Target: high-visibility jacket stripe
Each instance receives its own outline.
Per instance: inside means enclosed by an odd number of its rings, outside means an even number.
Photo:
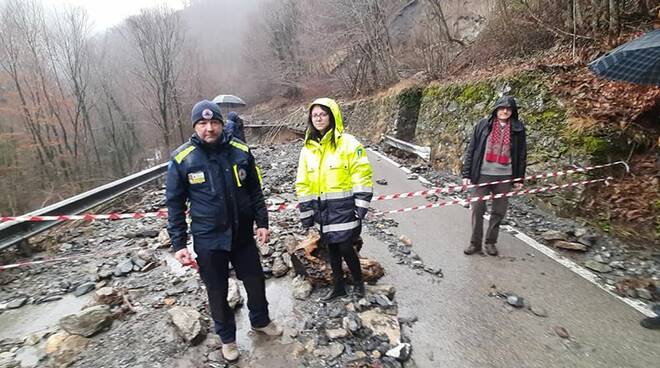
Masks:
[[[260,167],[256,165],[255,166],[255,167],[257,174],[259,180],[260,186],[263,186],[263,181]]]
[[[354,186],[351,190],[355,193],[361,192],[359,193],[373,193],[373,187],[363,186]]]
[[[230,143],[233,146],[245,152],[249,152],[249,147],[246,145],[238,142],[234,140],[231,140]]]
[[[313,210],[310,210],[306,211],[301,211],[299,214],[300,218],[303,219],[313,216],[314,212]]]
[[[357,228],[360,224],[360,221],[356,220],[351,222],[345,223],[333,224],[327,225],[323,225],[322,228],[323,233],[336,232],[350,230]]]
[[[237,165],[233,165],[233,170],[235,177],[235,178],[237,182],[237,186],[240,187],[242,186],[240,178],[238,172],[238,167]]]
[[[186,158],[184,157],[188,156],[195,148],[196,147],[191,145],[180,152],[176,154],[176,155],[174,158],[177,164],[181,164],[181,162]]]
[[[368,210],[370,203],[371,202],[363,200],[359,199],[355,199],[355,205],[358,207],[367,208]]]
[[[322,194],[318,197],[322,200],[340,199],[351,198],[353,197],[353,192],[351,191],[341,191],[343,192],[325,193]]]

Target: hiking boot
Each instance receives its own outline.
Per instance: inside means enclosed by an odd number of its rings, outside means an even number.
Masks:
[[[325,296],[321,298],[321,300],[327,302],[327,301],[331,301],[339,297],[345,296],[347,295],[345,287],[338,288],[334,287],[332,291]]]
[[[463,252],[467,255],[471,255],[476,253],[481,252],[481,246],[478,246],[474,244],[470,244]]]
[[[222,346],[222,354],[225,360],[232,362],[236,361],[239,357],[239,351],[236,342],[231,342],[233,343],[223,343]]]
[[[640,323],[641,326],[648,329],[660,329],[660,317],[649,317],[641,320]]]
[[[281,327],[280,327],[272,321],[269,324],[263,327],[252,327],[253,330],[267,335],[270,336],[278,336],[282,335],[283,331]]]
[[[485,249],[485,253],[491,256],[496,256],[498,255],[498,251],[495,245],[496,244],[492,244],[486,243],[485,246],[484,251]]]
[[[360,282],[353,286],[353,295],[354,295],[359,298],[363,298],[365,295],[365,286],[364,282]]]

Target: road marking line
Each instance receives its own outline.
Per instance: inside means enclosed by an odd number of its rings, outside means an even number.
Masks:
[[[554,250],[542,244],[515,228],[509,225],[503,225],[502,227],[505,231],[514,232],[513,236],[567,268],[616,298],[632,307],[641,313],[648,317],[655,317],[655,315],[642,301],[622,297],[613,292],[614,287],[607,285],[607,287],[598,282],[598,276],[572,260],[561,255]]]
[[[381,158],[382,159],[390,163],[394,166],[400,168],[401,166],[401,165],[393,160],[377,151],[375,151],[369,148],[367,148],[367,150],[375,154]]]
[[[622,297],[613,292],[614,287],[607,285],[607,287],[598,282],[598,276],[572,260],[560,255],[554,250],[538,242],[521,231],[509,225],[502,225],[501,228],[510,233],[515,237],[524,243],[540,252],[583,278],[607,293],[621,301],[647,317],[654,317],[657,315],[649,309],[642,301]],[[395,166],[402,169],[403,172],[410,173],[410,170],[398,163],[378,152],[368,149],[368,150],[382,158],[386,161],[391,163]],[[427,179],[420,175],[418,180],[430,183]],[[483,217],[488,221],[490,216],[487,214]],[[451,198],[457,198],[455,195]]]

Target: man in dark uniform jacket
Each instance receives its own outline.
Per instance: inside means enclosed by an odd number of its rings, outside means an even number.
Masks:
[[[261,178],[250,150],[246,145],[223,133],[223,121],[220,111],[215,103],[203,99],[193,107],[191,119],[195,132],[189,140],[172,153],[167,172],[166,197],[168,212],[168,230],[177,260],[185,265],[194,262],[187,246],[186,201],[190,203],[191,231],[200,274],[206,286],[215,330],[223,342],[222,349],[223,356],[230,361],[238,359],[238,350],[235,342],[236,328],[233,312],[227,303],[229,268],[229,261],[234,267],[238,278],[242,280],[248,295],[249,316],[253,330],[270,335],[279,335],[283,332],[269,317],[265,289],[265,281],[254,237],[253,224],[257,225],[256,234],[260,243],[267,244],[269,236],[267,210],[261,188]]]

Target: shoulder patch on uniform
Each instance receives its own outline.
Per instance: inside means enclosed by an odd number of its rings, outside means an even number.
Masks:
[[[232,139],[230,142],[231,145],[245,152],[249,152],[249,148],[248,146],[237,141]]]
[[[188,147],[177,153],[174,158],[178,165],[195,149],[195,146],[192,146],[192,145]]]

